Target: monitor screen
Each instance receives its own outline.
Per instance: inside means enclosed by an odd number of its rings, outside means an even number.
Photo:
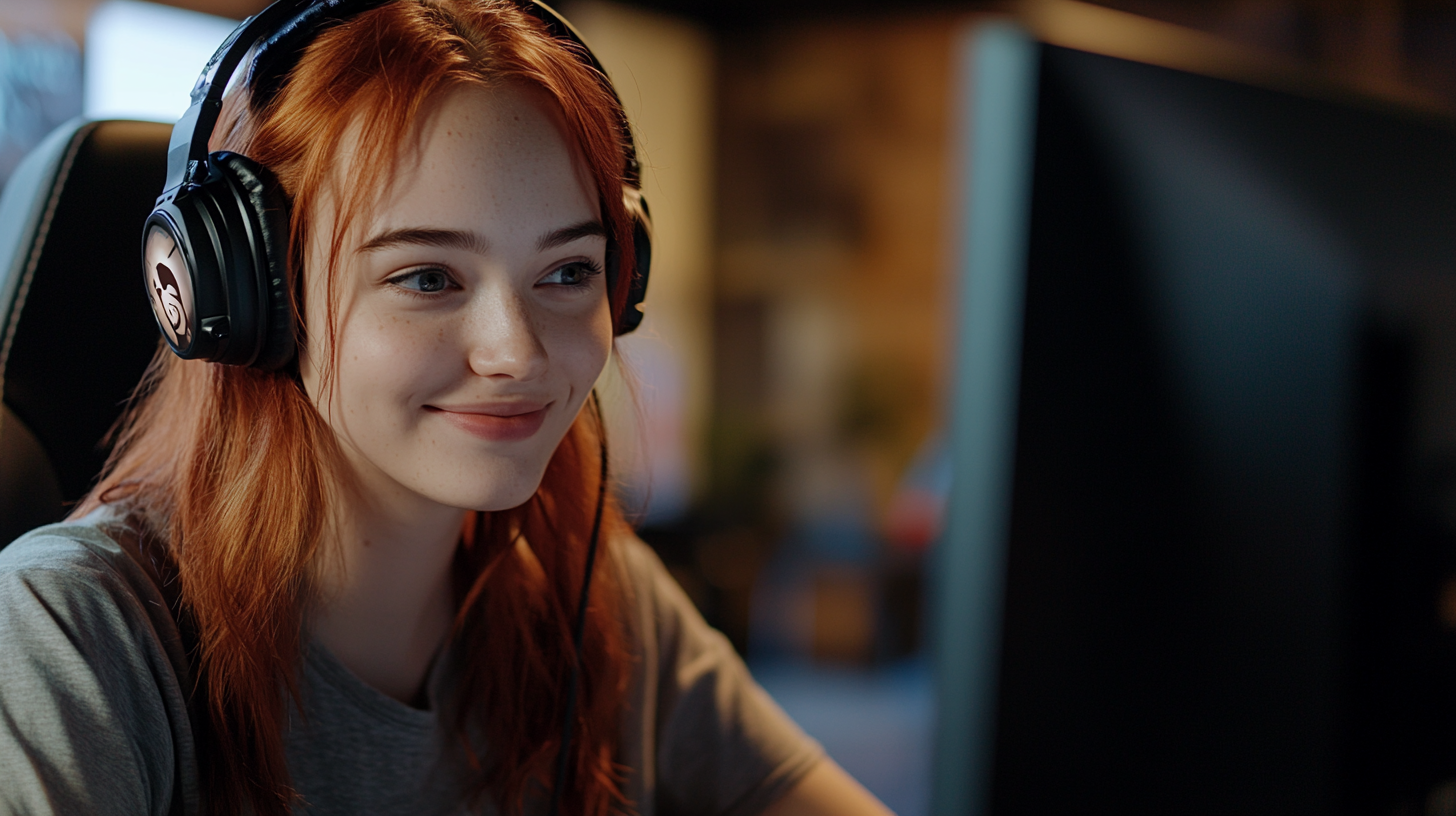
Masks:
[[[1456,813],[1456,521],[1456,126],[1440,115],[1330,92],[1297,93],[1039,42],[1011,26],[981,31],[968,66],[975,105],[965,143],[967,171],[960,344],[952,430],[956,476],[940,567],[936,619],[941,711],[935,799],[936,813],[1278,814],[1425,813],[1445,800]]]

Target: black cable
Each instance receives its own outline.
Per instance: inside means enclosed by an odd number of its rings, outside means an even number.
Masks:
[[[570,683],[567,691],[566,708],[562,726],[562,736],[559,748],[556,779],[548,811],[549,816],[558,816],[569,770],[570,745],[573,735],[582,661],[582,645],[589,594],[604,507],[608,470],[605,430],[598,398],[594,390],[591,397],[597,428],[599,445],[600,473],[596,505],[578,606],[573,627],[573,657]]]

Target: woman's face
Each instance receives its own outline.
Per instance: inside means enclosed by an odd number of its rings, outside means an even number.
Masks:
[[[338,265],[336,367],[326,394],[320,373],[329,360],[325,277],[333,204],[322,203],[311,224],[305,271],[307,342],[300,360],[304,387],[341,441],[360,485],[369,496],[395,506],[425,503],[453,508],[498,510],[520,505],[533,494],[555,449],[574,420],[607,360],[612,338],[604,266],[606,235],[594,189],[549,109],[534,92],[518,86],[468,88],[451,91],[420,129],[419,151],[406,150],[390,190],[346,235]],[[350,151],[345,147],[340,178],[347,180]]]

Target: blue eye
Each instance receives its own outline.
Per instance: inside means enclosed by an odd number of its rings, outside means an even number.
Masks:
[[[447,273],[443,270],[426,268],[407,272],[389,279],[389,283],[412,292],[427,293],[436,293],[451,287],[452,281]]]
[[[586,286],[596,276],[602,273],[601,266],[594,261],[574,261],[562,265],[546,275],[540,282],[541,284],[574,287]]]

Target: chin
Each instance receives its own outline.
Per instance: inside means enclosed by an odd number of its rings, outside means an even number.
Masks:
[[[508,510],[518,507],[528,502],[537,493],[534,486],[531,490],[512,494],[505,497],[493,497],[488,500],[477,503],[469,509],[485,512],[494,512]]]
[[[545,469],[544,465],[534,473],[516,474],[503,479],[498,477],[485,479],[474,485],[458,482],[447,485],[437,485],[435,490],[420,491],[438,503],[467,510],[490,512],[512,509],[529,501],[539,488]]]

